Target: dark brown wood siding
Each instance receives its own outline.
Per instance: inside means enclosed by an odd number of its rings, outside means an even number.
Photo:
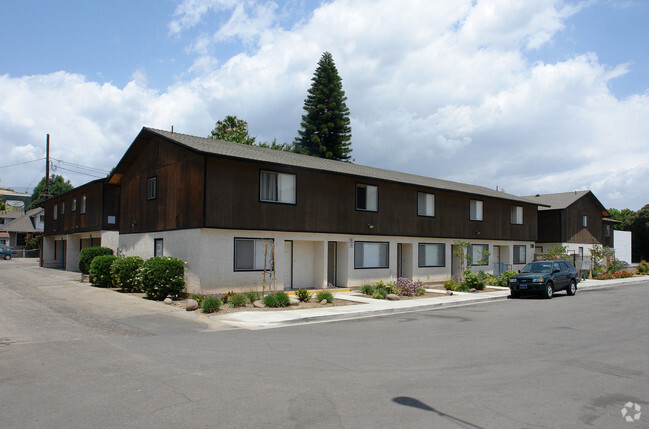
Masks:
[[[562,242],[561,229],[562,221],[561,223],[562,210],[545,210],[538,212],[538,242],[549,243],[557,243]]]
[[[120,233],[158,231],[201,227],[203,223],[203,203],[204,157],[157,137],[144,138],[131,167],[126,171],[121,181]],[[147,182],[152,176],[156,178],[157,191],[154,199],[147,199]]]
[[[91,182],[74,189],[62,195],[46,201],[45,206],[45,235],[69,234],[101,230],[117,230],[119,226],[117,218],[115,224],[108,224],[107,215],[118,215],[119,209],[119,187],[106,184],[101,180]],[[53,220],[53,212],[56,204],[58,211],[57,219]],[[82,209],[82,201],[85,194],[86,200],[84,213]],[[65,212],[61,213],[62,202],[65,203]],[[74,209],[74,202],[76,198],[76,209]]]
[[[595,202],[588,195],[575,202],[566,209],[562,218],[562,229],[564,242],[579,243],[602,243],[602,214]],[[585,214],[587,217],[587,227],[582,227],[582,219]]]
[[[206,227],[237,229],[250,229],[330,233],[480,239],[491,239],[535,241],[537,233],[537,206],[452,192],[289,167],[212,157],[207,158],[206,188]],[[296,175],[296,204],[260,202],[260,174],[262,170]],[[378,185],[378,212],[355,210],[356,184]],[[417,216],[417,192],[435,193],[436,217]],[[469,221],[469,202],[470,198],[482,200],[484,204],[484,221]],[[512,204],[524,206],[524,221],[522,225],[511,225],[510,218]]]

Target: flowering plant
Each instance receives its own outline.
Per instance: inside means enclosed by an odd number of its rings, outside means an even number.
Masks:
[[[399,277],[394,285],[396,289],[396,294],[400,296],[420,296],[426,293],[425,289],[420,281],[413,281],[409,279],[404,277]]]
[[[594,279],[599,280],[604,280],[621,278],[625,278],[632,277],[632,274],[628,272],[615,272],[611,273],[603,273],[598,275],[594,277]]]

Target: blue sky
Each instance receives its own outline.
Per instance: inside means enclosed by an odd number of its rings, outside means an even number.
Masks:
[[[638,209],[649,202],[644,189],[649,178],[649,60],[648,39],[649,2],[638,0],[563,1],[559,0],[473,0],[409,2],[386,0],[275,1],[195,0],[131,2],[43,1],[5,2],[0,20],[0,52],[0,167],[43,157],[46,132],[52,135],[52,154],[57,159],[106,171],[114,166],[143,125],[206,136],[216,121],[231,113],[247,120],[258,140],[291,141],[297,133],[304,98],[321,52],[332,52],[342,78],[351,112],[353,156],[358,163],[502,189],[518,195],[592,189],[606,207]],[[40,163],[0,169],[0,185],[24,190],[42,174]],[[62,169],[76,186],[94,178]]]

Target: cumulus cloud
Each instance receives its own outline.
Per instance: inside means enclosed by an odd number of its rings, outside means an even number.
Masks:
[[[287,6],[280,8],[273,2],[198,1],[186,0],[179,5],[168,27],[171,35],[187,32],[218,12],[219,24],[208,33],[199,32],[187,47],[197,58],[182,79],[162,92],[149,89],[144,71],[134,73],[132,81],[122,88],[88,81],[85,77],[63,72],[42,76],[0,77],[0,148],[29,145],[40,147],[47,131],[65,146],[55,149],[61,159],[110,170],[143,125],[207,136],[215,121],[230,113],[246,119],[259,140],[292,141],[297,134],[304,98],[322,51],[331,51],[340,73],[351,113],[354,157],[358,163],[494,187],[521,195],[591,188],[605,205],[637,209],[647,202],[645,196],[635,192],[649,177],[649,171],[642,161],[648,159],[649,97],[646,92],[620,100],[608,90],[611,80],[626,73],[632,65],[601,65],[595,53],[585,53],[553,63],[528,60],[527,52],[554,42],[570,16],[580,12],[588,3],[569,4],[560,0],[472,1],[337,0],[321,4],[308,16],[285,28],[279,25]],[[214,48],[223,40],[238,41],[247,49],[227,58],[219,58]],[[13,182],[0,171],[4,183]]]

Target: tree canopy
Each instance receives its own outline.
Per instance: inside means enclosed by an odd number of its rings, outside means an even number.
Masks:
[[[618,230],[631,231],[632,235],[632,260],[636,262],[649,259],[649,203],[636,212],[627,208],[620,210],[613,208],[608,209],[609,213],[613,219],[619,220],[621,224],[616,224],[614,228]]]
[[[347,99],[343,90],[342,81],[339,75],[332,56],[329,52],[324,52],[314,73],[311,86],[304,104],[305,113],[302,117],[301,128],[294,143],[295,151],[303,154],[336,160],[349,161],[351,157],[351,129],[349,116],[350,112],[345,103]]]
[[[73,187],[69,180],[67,181],[61,176],[52,174],[49,181],[49,190],[50,198],[56,196],[73,189]],[[38,207],[43,207],[46,197],[42,195],[45,191],[45,177],[44,177],[35,188],[32,194],[31,202],[27,209],[32,209]]]
[[[215,126],[210,135],[209,138],[233,142],[250,145],[254,145],[256,138],[249,135],[248,124],[245,120],[240,119],[236,116],[228,115],[222,120],[217,121]]]

